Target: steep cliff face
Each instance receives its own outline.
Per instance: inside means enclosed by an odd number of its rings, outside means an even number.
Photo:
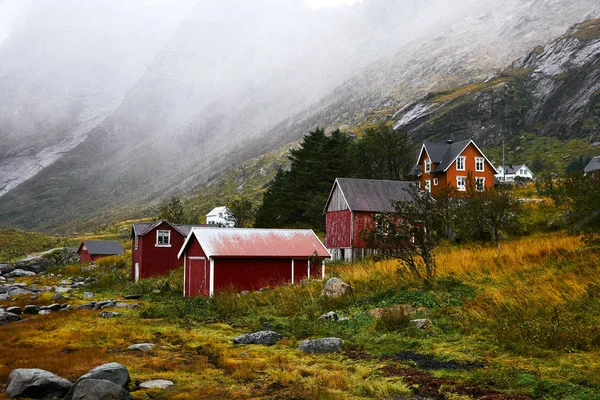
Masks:
[[[600,139],[600,19],[593,19],[569,28],[567,33],[545,46],[538,46],[523,60],[515,62],[511,68],[481,81],[447,91],[433,92],[405,106],[394,115],[397,130],[408,131],[413,141],[474,138],[484,146],[498,145],[503,138],[509,139],[516,134],[528,132],[544,136],[554,136],[563,140],[578,138],[594,141]]]

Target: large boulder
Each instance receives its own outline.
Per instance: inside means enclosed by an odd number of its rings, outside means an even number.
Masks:
[[[338,278],[330,278],[325,284],[324,288],[322,292],[322,296],[325,296],[331,298],[336,298],[344,296],[352,293],[352,287]]]
[[[39,255],[33,255],[17,261],[13,265],[15,269],[30,271],[35,273],[39,273],[44,272],[50,267],[56,265],[55,260]]]
[[[314,353],[341,353],[343,350],[343,340],[339,338],[320,338],[322,339],[306,340],[300,343],[299,348],[300,351],[311,354]]]
[[[258,331],[251,333],[245,334],[238,336],[233,339],[233,344],[261,344],[271,346],[278,342],[283,336],[275,332],[271,331]]]
[[[2,311],[4,312],[0,312],[0,325],[4,325],[13,322],[19,321],[21,318],[19,315],[8,312]]]
[[[59,399],[64,397],[72,386],[72,383],[48,371],[37,369],[15,369],[9,374],[6,392],[11,398],[20,398],[24,397],[29,398]]]
[[[36,274],[35,272],[18,268],[4,275],[5,276],[10,278],[19,277],[24,277],[35,276]]]
[[[98,380],[105,380],[126,389],[130,381],[130,377],[127,368],[121,364],[115,362],[104,364],[94,368],[87,373],[81,376],[75,384],[69,391],[64,400],[72,400],[75,392],[75,389],[80,381],[89,379]]]
[[[0,275],[4,275],[8,273],[13,271],[15,268],[14,266],[7,264],[0,264]]]
[[[91,379],[86,379],[80,380],[74,385],[72,392],[71,400],[133,400],[133,397],[121,386],[107,380]]]

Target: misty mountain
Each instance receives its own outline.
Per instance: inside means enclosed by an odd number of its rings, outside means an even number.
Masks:
[[[399,110],[394,116],[398,130],[407,131],[414,141],[435,139],[439,141],[450,139],[461,140],[470,138],[485,146],[493,146],[522,133],[534,133],[539,136],[554,136],[564,140],[575,138],[587,139],[592,143],[600,140],[600,19],[593,19],[574,26],[556,40],[545,46],[537,46],[523,59],[516,62],[508,69],[484,80],[450,90],[431,93]]]
[[[135,83],[117,85],[119,78],[94,86],[100,94],[82,96],[63,103],[53,101],[56,92],[71,100],[66,86],[78,91],[87,86],[85,70],[55,67],[63,82],[51,75],[35,78],[39,86],[14,85],[21,80],[27,82],[28,76],[0,74],[0,86],[14,84],[13,96],[23,99],[21,103],[1,100],[0,137],[32,138],[0,142],[0,171],[17,171],[20,165],[37,162],[46,151],[54,155],[52,162],[0,198],[0,226],[19,226],[53,231],[103,222],[111,218],[136,215],[150,204],[172,194],[195,189],[234,164],[297,140],[314,126],[337,126],[362,120],[371,110],[386,107],[398,109],[413,96],[482,78],[500,70],[538,44],[544,44],[587,16],[600,14],[600,6],[591,0],[508,0],[504,2],[466,0],[452,3],[437,0],[417,1],[367,0],[353,6],[312,11],[301,1],[264,0],[249,2],[227,0],[199,2],[180,22],[172,34],[149,61]],[[32,112],[22,118],[10,113],[37,96],[36,104],[56,105],[56,112]],[[32,32],[26,28],[20,35],[14,33],[0,45],[0,57],[4,57],[9,46]],[[14,58],[14,72],[31,63],[24,56]],[[117,66],[130,54],[125,50],[120,59],[104,56]],[[56,81],[54,89],[45,94],[38,88]],[[68,85],[70,75],[83,78]],[[106,66],[100,61],[89,63],[97,68]],[[61,138],[77,139],[65,145]],[[82,104],[92,104],[84,113]],[[131,52],[135,46],[123,42]],[[95,120],[78,117],[89,114]],[[33,110],[32,104],[20,109]]]

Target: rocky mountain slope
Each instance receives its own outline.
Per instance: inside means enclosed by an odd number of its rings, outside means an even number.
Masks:
[[[451,87],[496,72],[537,44],[546,43],[589,15],[600,15],[600,5],[590,0],[509,0],[501,3],[485,0],[466,0],[449,5],[441,0],[413,1],[370,0],[348,8],[311,13],[301,1],[284,3],[270,0],[249,4],[231,0],[202,2],[179,26],[140,79],[115,107],[100,116],[93,130],[82,129],[81,141],[75,141],[76,148],[57,151],[52,164],[3,195],[0,202],[0,226],[14,226],[59,231],[138,213],[150,203],[208,182],[231,166],[300,139],[305,132],[316,126],[336,126],[361,121],[371,110],[387,107],[396,111],[415,94]],[[18,151],[2,159],[5,171],[17,171]],[[226,19],[213,18],[224,13]]]
[[[497,145],[504,139],[511,139],[515,134],[534,133],[540,136],[553,136],[565,140],[573,138],[587,139],[591,144],[600,140],[600,19],[593,19],[574,26],[558,39],[545,46],[538,46],[526,57],[500,73],[478,82],[447,91],[433,92],[399,110],[394,117],[397,129],[408,131],[414,141],[433,139],[439,140],[473,138],[486,147]]]

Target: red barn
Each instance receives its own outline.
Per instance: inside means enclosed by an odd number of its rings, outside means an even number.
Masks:
[[[115,241],[102,241],[84,240],[78,248],[77,252],[80,257],[81,263],[84,263],[97,260],[102,257],[114,255],[119,255],[124,254],[124,250],[120,243]]]
[[[371,254],[372,249],[366,249],[366,245],[363,239],[363,231],[374,228],[373,217],[378,213],[395,211],[393,202],[400,200],[409,200],[410,196],[408,190],[412,183],[401,181],[376,180],[337,178],[334,184],[325,207],[326,221],[326,230],[325,245],[331,252],[334,259],[352,261]]]
[[[165,274],[183,265],[177,258],[178,253],[192,227],[202,225],[191,225],[173,224],[167,221],[161,220],[159,221],[140,223],[134,223],[132,227],[131,237],[132,241],[132,266],[131,279],[135,281],[141,278],[146,278],[160,276]]]
[[[263,287],[277,285],[287,282],[293,283],[316,276],[323,279],[325,271],[324,259],[330,258],[330,254],[312,230],[245,229],[193,228],[178,254],[185,266],[184,285],[184,295],[189,297],[194,296],[212,296],[216,291],[233,288],[237,290],[255,290]],[[313,265],[316,258],[320,261],[317,265]]]

